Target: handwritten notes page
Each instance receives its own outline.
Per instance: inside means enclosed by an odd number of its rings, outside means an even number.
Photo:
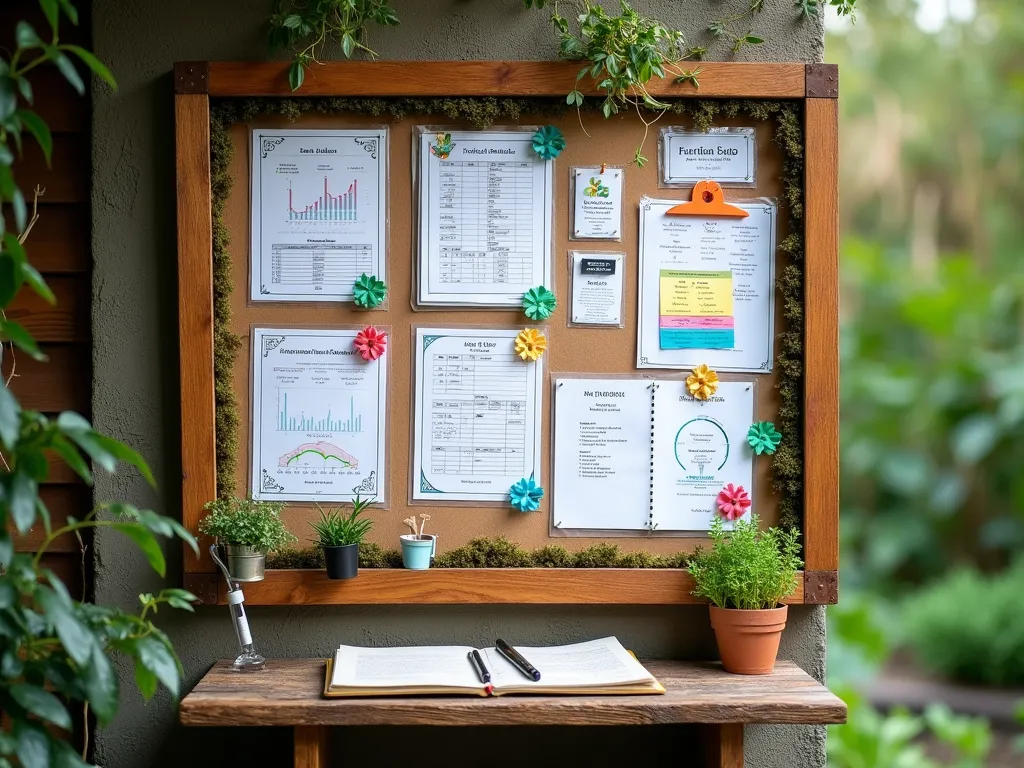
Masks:
[[[552,521],[556,528],[574,529],[643,530],[648,527],[650,516],[650,472],[652,381],[643,379],[558,378],[554,385],[554,419]]]
[[[418,303],[424,305],[475,306],[519,306],[524,292],[535,285],[550,285],[552,250],[552,162],[543,160],[532,150],[532,130],[438,131],[422,129],[419,135],[419,274]]]
[[[722,381],[715,395],[706,401],[696,400],[687,391],[685,382],[680,380],[663,380],[658,382],[654,398],[654,426],[651,446],[652,468],[651,496],[656,530],[707,531],[717,514],[716,496],[726,483],[741,485],[753,496],[753,452],[744,439],[754,418],[754,381]]]
[[[386,503],[387,356],[374,361],[362,361],[352,343],[358,331],[341,329],[254,328],[252,332],[252,439],[251,492],[255,499],[338,502],[352,500],[358,494]]]
[[[719,371],[771,372],[773,362],[774,316],[774,262],[776,235],[776,205],[768,199],[733,203],[750,214],[744,218],[679,216],[665,213],[680,201],[645,198],[641,198],[639,316],[637,366],[641,368],[688,368],[704,363]]]
[[[514,352],[514,340],[520,329],[417,328],[415,338],[415,397],[412,499],[436,501],[440,506],[452,500],[507,502],[510,486],[533,473],[541,481],[542,361],[524,362]]]
[[[362,272],[385,279],[388,134],[387,128],[347,130],[252,129],[251,140],[251,187],[250,300],[255,301],[353,301],[353,285]]]

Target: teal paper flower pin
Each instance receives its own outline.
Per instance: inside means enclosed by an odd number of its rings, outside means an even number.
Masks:
[[[552,125],[541,127],[533,136],[532,141],[532,146],[537,155],[544,160],[554,160],[566,146],[566,141],[560,129]]]
[[[530,289],[523,295],[523,309],[528,318],[536,321],[540,321],[548,319],[557,305],[556,295],[542,285]]]
[[[509,493],[511,504],[522,512],[531,512],[539,509],[539,502],[545,492],[535,481],[533,472],[529,478],[523,478],[511,487]]]
[[[782,435],[777,431],[773,423],[768,421],[754,423],[749,429],[747,438],[750,445],[757,455],[766,454],[774,454],[782,439]]]
[[[356,281],[353,288],[354,296],[354,301],[357,306],[364,308],[373,308],[379,305],[384,299],[387,289],[386,284],[374,275],[369,276],[363,272]]]

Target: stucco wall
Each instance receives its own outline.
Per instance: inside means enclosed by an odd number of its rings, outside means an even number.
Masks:
[[[271,0],[94,0],[94,49],[119,78],[117,94],[99,85],[94,92],[93,199],[94,300],[92,320],[95,349],[93,414],[97,429],[131,443],[149,459],[160,484],[157,492],[131,474],[97,477],[96,498],[124,500],[179,515],[179,425],[183,418],[178,405],[172,71],[175,60],[253,60],[266,58],[263,22]],[[326,656],[336,644],[486,643],[501,635],[526,643],[557,643],[615,634],[641,656],[709,658],[716,653],[704,608],[424,607],[253,609],[249,616],[259,649],[268,656]],[[385,59],[552,59],[556,50],[544,13],[524,11],[521,0],[395,0],[403,25],[374,33],[371,42]],[[180,729],[172,699],[164,692],[145,704],[134,688],[131,668],[121,666],[122,707],[114,723],[97,734],[97,760],[108,768],[217,765],[229,755],[233,764],[286,765],[291,743],[286,732],[275,729]],[[625,743],[643,751],[645,763],[664,755],[685,759],[679,732],[668,728],[605,734],[584,730],[546,729],[514,743],[533,743],[538,755],[561,755],[560,764],[599,764]],[[183,660],[186,688],[191,687],[216,658],[233,655],[237,645],[225,608],[200,608],[195,615],[170,612],[158,616]],[[95,545],[97,601],[132,607],[138,593],[163,586],[132,547],[116,536],[100,535]],[[771,0],[757,25],[769,42],[744,50],[743,57],[765,60],[819,61],[823,50],[821,23],[797,21],[790,0]],[[749,727],[746,736],[747,765],[759,768],[811,768],[824,765],[824,729],[797,727]],[[820,679],[824,673],[824,610],[817,608],[792,609],[781,652]],[[699,41],[708,21],[746,5],[746,0],[663,0],[636,3]],[[454,766],[474,760],[484,746],[500,765],[508,749],[495,749],[492,732],[463,735],[448,730],[430,734],[430,751]],[[394,742],[421,743],[426,734],[419,730],[387,733],[379,729],[362,729],[342,735],[353,757],[365,756],[380,765],[401,754]],[[169,584],[176,585],[180,564],[179,547],[168,548]],[[710,58],[723,58],[729,51],[712,44]]]

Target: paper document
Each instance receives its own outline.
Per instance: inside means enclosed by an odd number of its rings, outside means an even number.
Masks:
[[[514,353],[514,340],[520,329],[417,328],[415,336],[415,379],[413,475],[413,498],[438,501],[459,500],[508,502],[510,486],[533,473],[540,480],[540,440],[542,392],[542,360],[526,362]]]
[[[640,267],[637,368],[690,368],[704,363],[718,371],[771,372],[773,361],[774,327],[774,271],[776,235],[776,205],[768,200],[733,203],[750,214],[743,218],[668,215],[666,211],[680,201],[642,198],[640,205]]]
[[[552,162],[542,160],[532,149],[533,130],[514,130],[421,132],[418,137],[419,221],[419,304],[446,305],[519,306],[524,292],[537,285],[551,285]]]
[[[375,361],[363,361],[352,344],[358,330],[327,330],[275,328],[255,328],[252,332],[252,445],[251,490],[254,498],[286,501],[351,501],[357,494],[386,503],[387,355]]]
[[[251,196],[250,295],[251,301],[352,301],[354,281],[363,273],[385,279],[388,133],[386,128],[373,129],[335,130],[253,129],[251,137]]]

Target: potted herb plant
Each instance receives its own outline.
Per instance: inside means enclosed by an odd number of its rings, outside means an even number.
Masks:
[[[372,527],[372,520],[359,517],[373,501],[373,497],[362,501],[357,493],[351,514],[346,515],[336,508],[325,511],[317,505],[321,519],[310,524],[317,536],[316,541],[323,550],[328,579],[350,579],[356,577],[358,572],[359,546],[365,536]]]
[[[411,533],[400,536],[403,564],[406,569],[419,570],[424,570],[429,568],[436,553],[436,536],[424,534],[425,523],[431,519],[429,514],[420,514],[418,528],[415,516],[411,516],[402,522],[410,528]]]
[[[209,502],[203,507],[210,513],[200,522],[199,529],[204,535],[214,536],[223,548],[228,568],[232,578],[240,582],[261,581],[264,577],[266,554],[270,551],[278,550],[295,541],[296,537],[288,531],[280,515],[285,505],[279,502],[255,500],[251,498],[230,497]]]
[[[710,616],[724,669],[735,674],[768,674],[773,670],[789,608],[780,602],[794,591],[796,574],[803,564],[799,555],[798,531],[772,528],[760,532],[757,515],[751,515],[749,521],[737,520],[732,531],[725,530],[722,519],[717,517],[710,530],[711,550],[698,549],[690,558],[687,567],[695,582],[692,595],[710,600]]]

